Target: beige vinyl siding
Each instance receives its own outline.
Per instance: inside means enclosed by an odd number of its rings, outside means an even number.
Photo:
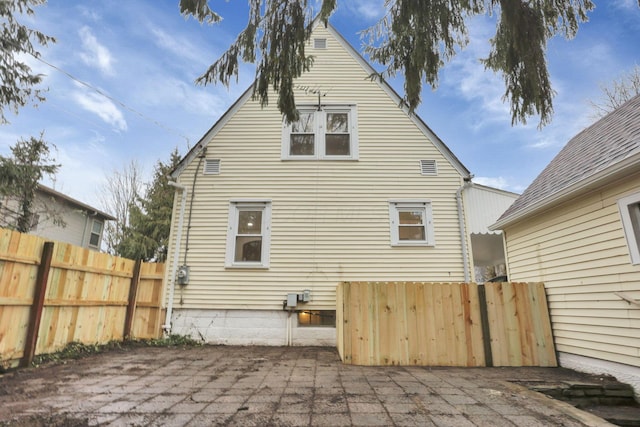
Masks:
[[[255,309],[280,309],[287,293],[310,289],[312,300],[305,309],[335,309],[335,288],[340,281],[463,281],[464,277],[455,193],[462,183],[461,175],[398,106],[338,44],[324,28],[317,28],[317,32],[328,39],[328,49],[312,51],[316,58],[312,71],[297,82],[298,86],[309,86],[327,93],[320,99],[323,104],[357,104],[359,152],[359,160],[281,160],[282,119],[274,104],[262,110],[257,102],[247,101],[216,134],[207,147],[207,158],[221,159],[221,175],[202,175],[202,165],[197,172],[187,263],[191,268],[190,284],[176,293],[176,308]],[[272,201],[270,264],[269,269],[224,268],[228,222],[229,202],[235,199],[267,199]],[[391,199],[431,199],[436,247],[392,247],[390,243],[389,205]],[[196,157],[180,174],[178,182],[188,188],[189,198],[198,162]],[[438,163],[438,176],[421,176],[419,159],[435,159]],[[297,104],[317,103],[317,96],[297,90]],[[171,239],[175,238],[179,204],[177,196]],[[187,216],[186,212],[179,264],[183,263]]]
[[[547,291],[556,343],[558,351],[633,365],[640,367],[640,307],[632,305],[618,297],[614,292],[626,292],[636,299],[640,299],[640,268],[631,264],[617,205],[619,198],[638,191],[640,187],[640,174],[636,174],[546,211],[542,214],[506,228],[510,278],[514,281],[544,281]]]

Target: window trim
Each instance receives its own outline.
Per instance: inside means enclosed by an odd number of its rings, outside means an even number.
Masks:
[[[225,261],[225,268],[256,269],[268,269],[270,264],[271,221],[271,200],[257,199],[238,199],[229,201],[229,209]],[[235,261],[236,241],[237,234],[236,229],[240,211],[253,208],[258,210],[262,208],[262,225],[261,262],[245,261]]]
[[[89,237],[87,243],[88,247],[96,249],[99,249],[102,239],[102,235],[104,231],[104,222],[96,219],[93,219],[91,225],[89,229]],[[93,234],[98,236],[98,242],[95,246],[91,242],[91,238]],[[100,232],[98,233],[94,232],[93,228],[95,224],[99,224],[100,226]]]
[[[634,229],[634,220],[637,226],[640,230],[640,212],[637,213],[638,217],[635,219],[631,216],[630,208],[634,206],[638,207],[640,210],[640,192],[620,198],[617,202],[626,241],[630,257],[631,265],[640,265],[640,241]]]
[[[433,223],[433,213],[432,204],[430,199],[397,199],[393,200],[389,200],[390,242],[391,246],[424,246],[435,247],[435,239]],[[400,209],[408,209],[406,208],[422,209],[424,212],[425,223],[423,226],[425,230],[425,240],[400,240],[399,235],[399,215]]]
[[[357,106],[354,104],[348,104],[322,105],[319,111],[318,105],[308,104],[298,106],[299,113],[314,113],[314,155],[290,155],[290,141],[292,125],[283,121],[281,148],[281,160],[335,160],[339,161],[358,160],[359,156],[358,130],[357,119]],[[350,152],[349,156],[339,155],[326,155],[326,113],[347,113],[349,122]]]

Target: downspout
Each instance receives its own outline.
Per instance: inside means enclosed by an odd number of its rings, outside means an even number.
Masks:
[[[181,204],[178,222],[178,228],[175,243],[175,249],[172,264],[171,274],[169,278],[171,284],[166,314],[165,323],[162,327],[167,335],[171,329],[171,319],[174,299],[176,280],[177,270],[179,259],[179,253],[182,234],[184,215],[186,207],[187,192],[187,188],[170,180],[168,184],[174,187],[182,192]]]
[[[472,177],[465,177],[463,185],[457,190],[456,195],[457,206],[461,241],[464,273],[464,277],[465,283],[470,283],[469,259],[467,243],[466,228],[464,218],[463,208],[462,203],[462,191],[470,185]]]

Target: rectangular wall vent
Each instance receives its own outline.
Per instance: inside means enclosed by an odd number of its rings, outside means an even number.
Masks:
[[[205,159],[203,173],[205,175],[215,175],[220,174],[220,159]]]
[[[436,176],[437,174],[437,165],[436,160],[420,160],[420,171],[422,175],[429,176]]]
[[[314,38],[314,49],[326,49],[327,47],[327,39],[323,38]]]

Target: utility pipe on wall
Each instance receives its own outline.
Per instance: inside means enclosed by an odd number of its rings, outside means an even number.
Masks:
[[[166,334],[171,331],[171,320],[174,298],[177,270],[179,259],[179,253],[182,236],[183,223],[186,206],[187,192],[187,188],[173,181],[169,181],[168,184],[174,187],[182,192],[181,197],[181,204],[178,222],[178,227],[175,242],[175,249],[172,263],[170,279],[171,283],[165,321],[165,323],[162,327]]]
[[[464,178],[464,184],[457,190],[456,195],[457,206],[459,223],[462,251],[464,273],[464,277],[465,283],[469,283],[470,281],[469,260],[467,244],[466,228],[465,225],[463,208],[462,203],[462,192],[466,187],[470,185],[471,178]]]

